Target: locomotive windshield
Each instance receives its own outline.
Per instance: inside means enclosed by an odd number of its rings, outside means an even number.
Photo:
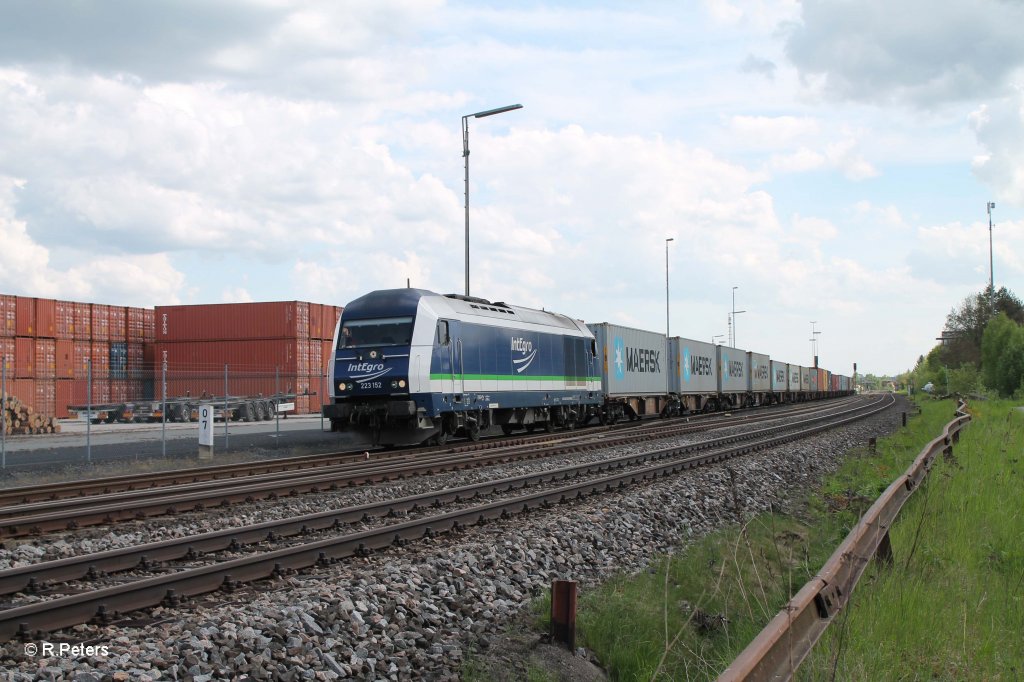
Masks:
[[[399,345],[410,345],[413,329],[413,317],[393,317],[385,318],[358,320],[347,320],[343,322],[337,348],[373,347]]]

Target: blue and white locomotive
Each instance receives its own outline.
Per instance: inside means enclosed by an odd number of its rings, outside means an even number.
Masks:
[[[594,335],[583,322],[555,313],[456,295],[441,295],[417,288],[374,291],[351,302],[344,310],[336,331],[331,404],[324,405],[324,416],[330,419],[333,431],[352,431],[372,444],[405,445],[425,442],[444,443],[452,434],[478,439],[482,430],[498,425],[506,434],[515,429],[553,429],[584,424],[598,414],[604,401]]]

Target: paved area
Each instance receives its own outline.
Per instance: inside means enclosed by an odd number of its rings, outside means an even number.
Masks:
[[[3,448],[6,468],[20,469],[44,466],[80,464],[90,462],[166,457],[175,458],[194,458],[198,451],[198,423],[138,424],[88,424],[84,421],[63,420],[61,434],[7,436]],[[223,422],[216,423],[214,453],[242,454],[251,452],[266,456],[278,451],[284,456],[298,452],[328,451],[349,449],[357,445],[348,434],[330,433],[328,424],[317,415],[288,417],[265,422],[228,422],[226,435]]]

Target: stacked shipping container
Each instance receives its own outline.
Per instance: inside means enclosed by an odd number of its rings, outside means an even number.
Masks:
[[[162,363],[166,361],[167,397],[230,396],[234,397],[296,393],[295,412],[301,414],[319,412],[324,392],[324,367],[333,350],[332,340],[341,309],[333,306],[297,301],[183,306],[157,306],[155,313],[156,332],[154,382],[162,389],[164,377]]]
[[[161,380],[163,352],[168,351],[168,397],[224,395],[224,364],[229,367],[229,392],[233,395],[268,395],[276,392],[302,394],[295,400],[298,413],[318,412],[322,401],[326,363],[333,357],[332,339],[342,309],[334,306],[300,302],[159,307],[159,316],[151,309],[0,295],[0,363],[5,369],[7,394],[15,395],[41,414],[69,417],[68,405],[119,403],[154,398]]]
[[[143,371],[144,344],[153,343],[153,310],[5,295],[0,295],[0,357],[7,380],[5,391],[31,406],[35,412],[48,416],[69,417],[68,405],[85,404],[89,398],[89,365],[91,361],[92,386],[91,399],[92,404],[141,399],[152,370]]]

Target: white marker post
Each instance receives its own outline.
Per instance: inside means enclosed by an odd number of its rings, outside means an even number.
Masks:
[[[199,434],[198,438],[199,446],[199,460],[213,460],[214,429],[214,421],[215,409],[213,405],[208,403],[202,403],[199,408]]]

